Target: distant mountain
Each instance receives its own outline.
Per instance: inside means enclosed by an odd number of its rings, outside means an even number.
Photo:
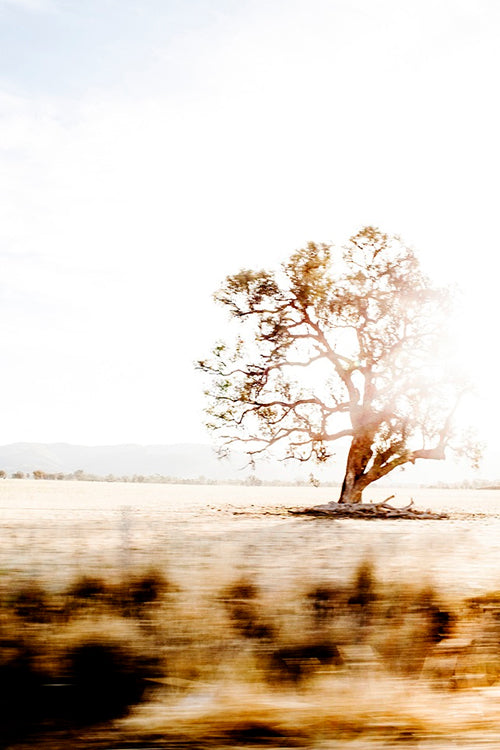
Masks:
[[[219,459],[211,445],[199,444],[152,445],[147,446],[130,444],[107,446],[85,446],[62,443],[47,444],[33,443],[16,443],[0,446],[0,468],[8,474],[19,471],[26,473],[40,470],[46,473],[72,473],[79,470],[100,476],[113,475],[117,477],[139,475],[150,476],[155,474],[186,479],[195,479],[199,477],[221,481],[228,479],[243,479],[253,473],[244,454],[235,452],[230,459]],[[269,461],[260,463],[256,474],[263,480],[279,480],[292,481],[308,477],[315,467]],[[332,466],[328,468],[329,479],[333,480]],[[325,470],[320,473],[325,478]]]
[[[129,444],[106,446],[85,446],[62,443],[47,444],[29,443],[16,443],[0,447],[0,467],[8,473],[16,471],[30,472],[38,469],[48,473],[70,473],[80,469],[87,473],[105,476],[111,474],[118,476],[145,475],[159,474],[187,478],[195,478],[201,475],[216,479],[223,478],[234,473],[235,467],[220,462],[212,448],[206,445],[156,445],[146,446]]]
[[[64,443],[15,443],[0,447],[0,469],[9,475],[18,471],[28,473],[38,470],[52,474],[62,473],[67,474],[80,470],[86,473],[105,477],[110,474],[116,477],[139,475],[150,476],[157,474],[182,479],[196,479],[200,477],[218,481],[244,479],[253,473],[244,454],[235,451],[230,459],[219,460],[215,450],[208,444],[142,445],[81,446]],[[480,471],[476,473],[464,464],[457,465],[452,459],[444,462],[423,461],[391,474],[380,483],[390,485],[412,485],[482,480],[500,481],[500,450],[492,448],[486,452]],[[324,467],[318,467],[312,463],[280,462],[273,460],[258,462],[255,472],[256,476],[263,481],[277,480],[291,482],[308,479],[311,473],[324,482],[340,482],[343,476],[344,456],[339,452],[338,456]]]

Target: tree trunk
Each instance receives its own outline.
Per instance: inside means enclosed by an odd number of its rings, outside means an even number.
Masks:
[[[356,486],[357,484],[356,480],[352,481],[348,478],[346,473],[345,479],[344,477],[341,493],[338,502],[350,504],[355,503],[362,503],[362,495],[363,487]]]
[[[362,493],[367,484],[365,470],[368,463],[372,455],[371,445],[372,441],[371,436],[365,436],[361,437],[354,437],[349,450],[347,461],[345,474],[338,503],[358,503],[362,502]]]

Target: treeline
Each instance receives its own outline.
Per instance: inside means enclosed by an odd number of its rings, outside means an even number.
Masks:
[[[298,479],[290,481],[278,480],[262,480],[254,474],[241,479],[216,479],[203,476],[188,478],[157,474],[149,475],[136,474],[127,476],[119,476],[112,474],[102,475],[90,473],[79,469],[73,472],[47,472],[40,470],[28,471],[24,472],[20,470],[10,473],[0,469],[0,479],[24,479],[70,481],[110,482],[163,484],[208,485],[263,486],[310,486],[337,487],[339,482],[331,481],[320,481],[311,474],[307,479]],[[500,490],[500,481],[482,480],[463,480],[458,482],[441,482],[418,485],[421,487],[431,489],[479,489]]]
[[[241,479],[213,479],[201,475],[195,478],[182,478],[158,474],[148,475],[136,474],[128,476],[118,476],[113,474],[101,475],[86,472],[81,469],[69,473],[59,472],[55,473],[47,472],[38,469],[31,472],[16,471],[10,474],[0,469],[0,478],[47,480],[70,481],[107,482],[166,484],[209,485],[223,484],[241,486],[319,486],[320,482],[311,474],[308,479],[298,479],[288,482],[280,480],[262,480],[254,474]],[[321,482],[321,486],[337,486],[336,482]]]
[[[474,480],[464,480],[457,482],[437,482],[429,485],[429,488],[434,489],[481,489],[500,490],[500,480],[486,480],[476,479]]]

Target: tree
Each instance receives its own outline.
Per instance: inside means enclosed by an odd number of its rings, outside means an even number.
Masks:
[[[218,342],[211,357],[197,364],[211,378],[208,390],[208,426],[221,437],[221,452],[227,452],[236,441],[243,444],[252,461],[264,451],[281,451],[281,458],[323,463],[332,457],[331,446],[337,441],[350,440],[339,503],[360,503],[364,488],[397,468],[421,459],[444,460],[447,447],[477,459],[475,444],[457,443],[452,419],[466,385],[451,366],[443,336],[452,296],[448,289],[435,287],[423,273],[415,253],[398,238],[368,226],[354,235],[342,250],[312,242],[294,253],[278,272],[243,270],[227,278],[214,298],[228,309],[237,329],[231,344]]]

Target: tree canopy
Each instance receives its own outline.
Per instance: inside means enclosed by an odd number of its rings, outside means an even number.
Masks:
[[[211,357],[197,364],[211,378],[208,390],[208,426],[219,435],[222,451],[239,442],[251,458],[270,450],[284,458],[323,463],[332,457],[332,444],[342,440],[350,441],[340,502],[360,503],[364,488],[397,468],[420,459],[444,459],[447,447],[475,457],[475,446],[457,442],[452,420],[466,383],[449,364],[444,333],[451,308],[451,291],[434,285],[422,271],[416,254],[399,239],[367,226],[351,238],[343,249],[312,242],[296,252],[276,271],[245,269],[227,278],[214,298],[228,310],[236,328],[231,342],[217,342]]]

